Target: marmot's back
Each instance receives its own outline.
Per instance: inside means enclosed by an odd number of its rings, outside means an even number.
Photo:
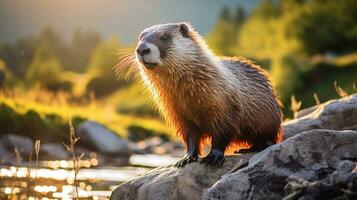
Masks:
[[[255,129],[262,129],[257,132],[261,132],[265,129],[273,129],[276,125],[276,129],[280,128],[280,124],[282,119],[281,104],[276,95],[271,82],[266,71],[254,63],[244,58],[239,57],[239,58],[222,58],[222,64],[230,70],[235,76],[238,81],[237,86],[237,93],[239,99],[237,102],[244,113],[242,113],[243,118],[242,120],[246,122]]]

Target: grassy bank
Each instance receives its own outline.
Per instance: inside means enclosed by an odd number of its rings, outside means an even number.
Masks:
[[[68,121],[71,117],[75,127],[84,120],[93,120],[98,122],[123,137],[127,137],[129,133],[129,127],[140,127],[144,130],[162,135],[168,135],[170,131],[163,121],[157,118],[141,117],[131,115],[119,114],[113,106],[92,99],[82,100],[79,102],[71,102],[69,94],[62,92],[55,93],[40,89],[33,89],[26,92],[20,89],[14,89],[10,90],[2,90],[0,93],[0,125],[2,128],[1,134],[10,133],[14,133],[24,135],[34,138],[39,138],[45,141],[65,141],[68,130]]]

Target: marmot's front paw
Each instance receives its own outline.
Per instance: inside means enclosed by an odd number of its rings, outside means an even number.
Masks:
[[[179,168],[183,167],[187,164],[191,162],[196,162],[198,159],[198,157],[192,156],[188,154],[186,155],[174,165],[175,167]]]
[[[217,149],[213,149],[206,157],[202,159],[200,163],[205,163],[206,165],[210,165],[214,167],[221,167],[223,165],[224,161],[224,153],[221,151]]]

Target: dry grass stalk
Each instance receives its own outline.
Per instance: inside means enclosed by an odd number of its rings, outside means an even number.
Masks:
[[[318,93],[314,93],[313,96],[315,100],[316,105],[320,105],[320,100],[317,94]]]
[[[302,101],[297,101],[294,95],[292,95],[291,98],[291,108],[290,108],[294,115],[294,117],[299,110],[300,110],[302,103]]]
[[[69,143],[68,145],[64,143],[63,143],[65,147],[72,155],[73,165],[74,179],[75,195],[76,199],[79,199],[78,194],[78,187],[77,176],[79,172],[79,167],[78,163],[81,158],[82,158],[83,154],[77,158],[75,152],[75,146],[78,141],[80,138],[75,136],[75,130],[74,128],[71,120],[69,120],[69,130],[70,128],[69,135]]]
[[[29,161],[27,169],[27,175],[28,179],[27,190],[27,198],[31,197],[30,196],[30,194],[32,183],[31,173],[32,167],[32,151],[29,156]]]
[[[337,93],[338,93],[340,97],[345,97],[349,95],[346,91],[339,86],[337,85],[337,81],[335,81],[334,84],[335,89]]]
[[[37,176],[38,174],[37,172],[39,165],[39,161],[40,145],[40,140],[36,140],[35,143],[35,152],[36,158],[35,173],[35,177],[34,181],[36,185]],[[35,193],[35,200],[36,198],[36,191]]]
[[[15,185],[16,183],[18,173],[18,169],[22,161],[21,151],[16,147],[15,146],[14,151],[16,159],[15,175],[15,179],[12,185],[11,190],[10,196],[9,198],[10,200],[13,199]]]

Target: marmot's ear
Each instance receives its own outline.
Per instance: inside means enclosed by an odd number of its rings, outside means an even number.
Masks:
[[[184,22],[180,22],[179,24],[180,28],[180,31],[184,37],[187,37],[185,38],[189,37],[188,34],[190,30],[190,25],[188,23]]]

